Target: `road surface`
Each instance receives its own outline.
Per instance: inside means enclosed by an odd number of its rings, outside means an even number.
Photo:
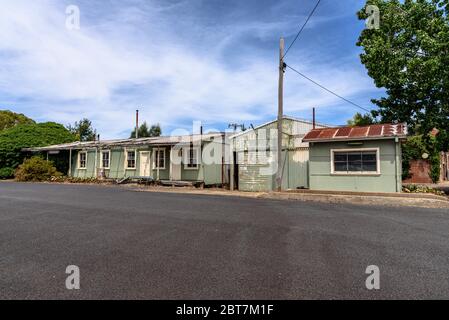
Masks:
[[[0,183],[0,299],[346,299],[396,299],[449,298],[449,214],[448,210],[379,207],[321,204],[304,202],[165,193],[139,192],[120,187],[102,186]],[[66,289],[66,267],[74,264],[80,269],[80,290]],[[378,266],[380,271],[380,290],[367,290],[365,283],[368,276],[365,272],[369,265]]]

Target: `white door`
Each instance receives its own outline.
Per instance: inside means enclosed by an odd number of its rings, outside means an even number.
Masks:
[[[146,151],[144,152],[140,152],[140,176],[144,177],[148,177],[151,176],[150,165],[150,152]]]
[[[171,149],[170,174],[171,180],[174,181],[180,181],[181,179],[181,168],[182,150]]]

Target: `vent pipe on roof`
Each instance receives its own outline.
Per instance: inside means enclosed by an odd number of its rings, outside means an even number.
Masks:
[[[313,111],[313,129],[316,129],[316,111],[314,106]]]
[[[139,110],[136,110],[136,125],[135,134],[135,138],[138,139],[139,122]]]

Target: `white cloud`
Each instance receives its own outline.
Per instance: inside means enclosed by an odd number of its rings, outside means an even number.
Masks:
[[[250,23],[246,25],[233,25],[215,39],[216,46],[206,50],[211,44],[182,38],[170,29],[163,12],[172,9],[153,6],[147,2],[134,2],[137,6],[122,7],[120,11],[105,12],[105,18],[96,20],[91,17],[101,13],[102,9],[92,6],[81,7],[81,31],[70,31],[65,28],[65,8],[53,1],[0,0],[0,103],[3,95],[27,100],[28,105],[36,105],[30,115],[38,119],[58,121],[63,123],[72,122],[82,117],[89,117],[105,138],[116,137],[133,125],[134,110],[140,107],[143,119],[172,126],[183,125],[186,119],[200,119],[210,123],[237,120],[260,120],[275,112],[277,97],[277,68],[275,58],[258,55],[257,51],[243,64],[223,62],[222,51],[235,44],[235,39],[249,30],[265,40],[268,34],[286,26],[278,23]],[[352,70],[346,70],[342,67],[314,66],[303,60],[303,70],[344,95],[349,96],[369,88],[371,84],[360,80],[363,76]],[[289,83],[286,87],[286,110],[292,112],[320,104],[332,105],[337,99],[307,84],[299,78],[288,75]],[[202,34],[196,34],[193,38],[198,39]]]

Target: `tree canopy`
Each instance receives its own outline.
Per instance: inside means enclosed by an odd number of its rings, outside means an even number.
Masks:
[[[435,127],[442,131],[447,131],[449,127],[449,0],[368,0],[366,5],[376,5],[380,11],[380,29],[364,29],[357,44],[365,50],[361,55],[361,61],[365,66],[377,87],[386,89],[386,96],[371,101],[378,106],[378,110],[373,111],[373,116],[378,117],[385,122],[407,122],[412,133],[421,134],[426,134]],[[367,19],[368,15],[363,8],[358,14],[359,19]],[[448,141],[445,148],[449,148]]]
[[[356,113],[353,118],[347,121],[347,124],[350,126],[366,126],[375,123],[375,119],[373,118],[371,114],[368,113],[363,115],[360,113]]]
[[[0,110],[0,131],[22,124],[31,124],[36,123],[31,119],[22,114],[15,113],[11,111],[7,110]]]
[[[156,137],[161,136],[162,132],[160,125],[161,124],[157,124],[153,125],[149,128],[148,129],[148,124],[145,122],[139,127],[138,132],[138,136],[139,138],[150,137]],[[134,129],[131,133],[130,138],[135,138],[136,136],[136,129]]]
[[[76,137],[69,132],[63,125],[51,122],[46,123],[18,125],[12,128],[0,132],[0,169],[5,168],[15,168],[22,163],[25,156],[21,150],[21,149],[31,147],[41,147],[56,144],[66,143],[76,141]]]
[[[77,140],[82,141],[92,141],[96,140],[97,133],[96,129],[93,128],[92,123],[89,119],[85,118],[84,118],[79,121],[80,122],[75,122],[72,126],[70,123],[67,127],[67,128],[73,135],[77,137]]]

